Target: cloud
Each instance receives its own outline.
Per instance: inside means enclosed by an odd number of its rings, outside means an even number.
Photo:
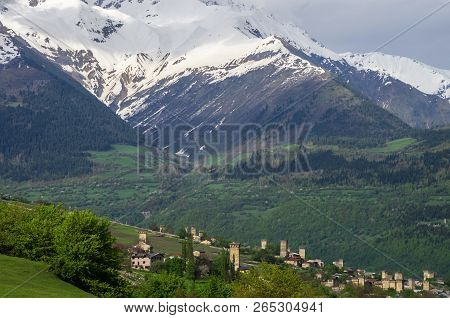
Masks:
[[[393,37],[406,29],[449,0],[275,0],[238,0],[244,3],[251,4],[265,9],[287,22],[294,23],[306,30],[314,37],[335,51],[342,52],[346,51],[361,52],[373,51]],[[450,4],[442,10],[418,25],[398,39],[381,50],[386,53],[410,57],[438,67],[450,69]]]

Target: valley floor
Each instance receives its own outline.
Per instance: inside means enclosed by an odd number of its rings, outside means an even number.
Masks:
[[[186,226],[195,225],[212,236],[255,245],[263,238],[275,243],[282,239],[288,239],[291,247],[296,250],[299,245],[305,245],[311,257],[319,257],[329,262],[342,257],[349,266],[362,266],[370,270],[400,270],[399,263],[418,273],[427,268],[443,276],[449,275],[450,241],[448,222],[450,215],[450,180],[443,180],[429,184],[363,185],[345,186],[308,184],[301,176],[296,181],[279,178],[275,184],[270,177],[244,180],[212,179],[194,173],[173,182],[160,177],[156,168],[148,168],[136,173],[138,166],[143,167],[137,159],[138,148],[118,145],[111,151],[90,153],[95,166],[93,174],[83,177],[44,182],[20,182],[0,181],[0,193],[35,201],[62,202],[69,208],[88,209],[119,223],[136,225],[145,228],[162,224],[169,226],[176,232]],[[420,148],[420,141],[410,138],[389,142],[385,147],[358,150],[366,156],[375,158],[401,151],[416,155],[414,146]],[[116,236],[126,244],[136,239],[130,231],[113,227]],[[329,147],[335,152],[347,156],[353,155],[351,150]],[[165,246],[163,241],[161,246],[174,252],[180,251],[177,244]]]

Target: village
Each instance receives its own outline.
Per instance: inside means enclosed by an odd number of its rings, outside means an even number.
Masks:
[[[316,280],[324,286],[329,288],[338,293],[348,285],[359,287],[376,287],[399,294],[406,290],[416,293],[427,292],[440,297],[450,297],[450,293],[444,286],[443,280],[438,278],[435,272],[428,270],[423,270],[423,277],[405,277],[401,271],[390,273],[384,270],[378,273],[370,272],[360,268],[356,269],[345,266],[344,259],[339,259],[327,264],[320,259],[312,259],[308,258],[306,246],[300,246],[295,250],[291,249],[288,240],[279,240],[279,254],[273,256],[278,264],[284,264],[300,271],[309,271],[313,273]],[[180,257],[173,255],[169,256],[154,250],[148,238],[148,231],[140,230],[138,234],[138,244],[129,249],[131,269],[149,271],[155,262],[164,262],[168,258]],[[216,248],[224,250],[228,253],[230,262],[233,266],[235,272],[246,274],[252,267],[260,263],[249,260],[243,261],[240,243],[232,242],[226,247]],[[186,233],[195,243],[211,247],[215,245],[216,239],[211,237],[207,238],[204,231],[197,231],[196,227],[185,228]],[[203,249],[193,250],[193,256],[198,259],[206,259],[210,257]],[[262,239],[256,250],[267,251],[269,244],[268,240]],[[174,238],[179,236],[168,233],[165,226],[160,226],[158,235],[165,235]]]

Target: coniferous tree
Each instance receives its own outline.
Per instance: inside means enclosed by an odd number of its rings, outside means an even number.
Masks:
[[[195,261],[193,253],[193,242],[192,237],[190,234],[187,239],[186,248],[186,263],[185,274],[186,278],[191,280],[195,280]]]

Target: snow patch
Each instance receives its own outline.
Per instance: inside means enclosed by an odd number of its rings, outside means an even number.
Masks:
[[[0,64],[6,64],[13,60],[14,59],[19,56],[19,52],[17,48],[18,47],[15,47],[10,37],[4,34],[0,34]]]

